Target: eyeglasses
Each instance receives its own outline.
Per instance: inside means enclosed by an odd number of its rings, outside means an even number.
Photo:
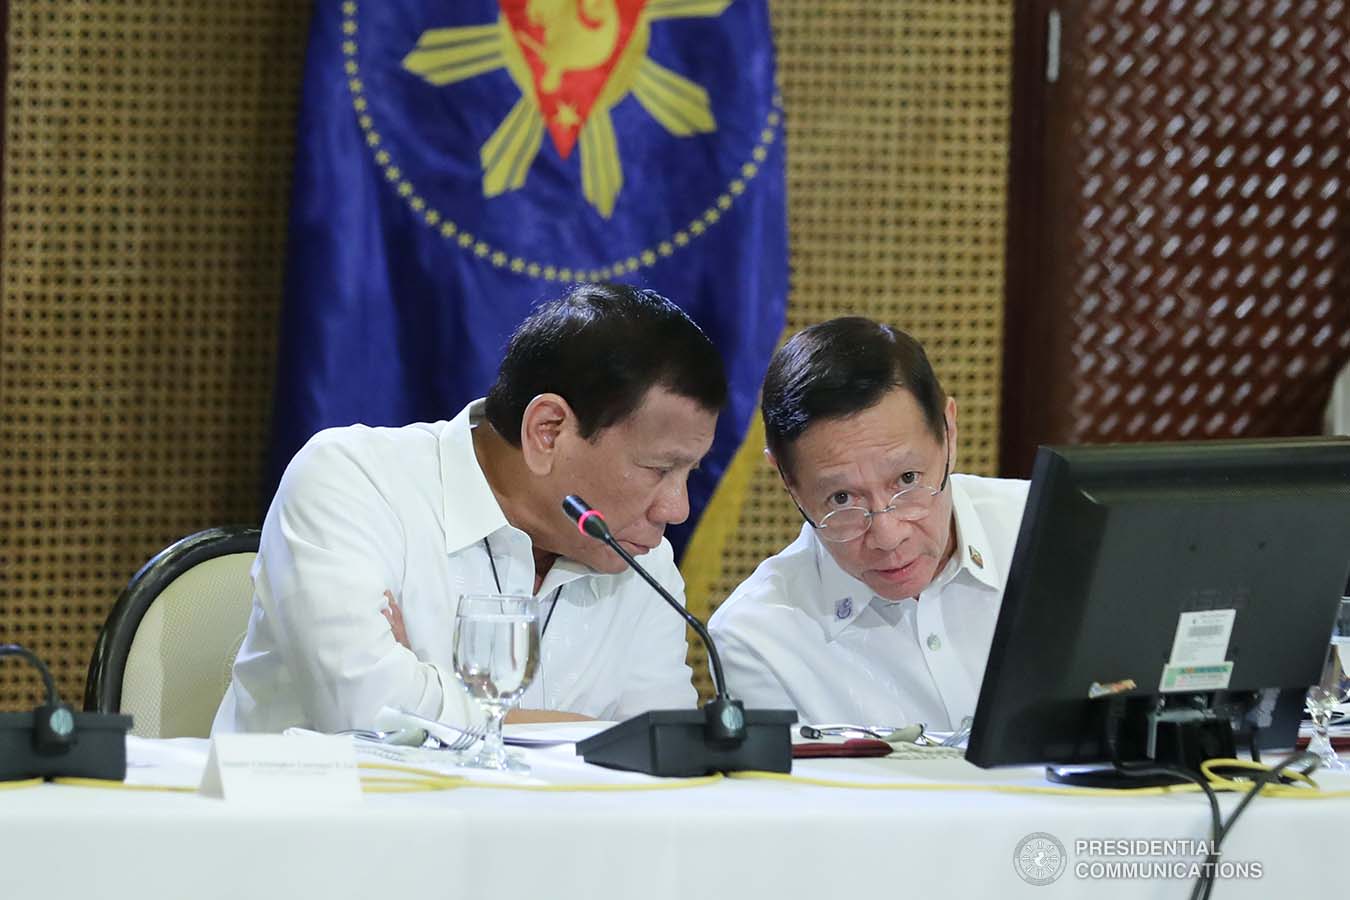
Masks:
[[[804,519],[815,528],[822,539],[834,543],[843,543],[857,539],[867,532],[876,516],[891,513],[902,521],[913,522],[921,520],[931,513],[937,497],[944,491],[948,481],[950,458],[946,452],[946,439],[944,435],[944,468],[942,480],[937,487],[918,485],[909,486],[893,494],[886,507],[874,511],[864,507],[852,506],[835,510],[823,517],[819,523],[814,522],[802,511]]]

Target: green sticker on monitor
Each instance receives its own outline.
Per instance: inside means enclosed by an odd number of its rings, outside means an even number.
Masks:
[[[1226,689],[1230,683],[1234,662],[1227,662],[1199,665],[1164,665],[1160,688],[1160,692],[1199,692]]]

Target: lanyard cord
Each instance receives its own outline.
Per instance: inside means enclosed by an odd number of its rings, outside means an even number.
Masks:
[[[483,544],[488,557],[496,589],[499,594],[503,592],[498,572],[488,539],[485,535],[483,539]],[[541,628],[540,637],[541,641],[546,633],[548,626],[559,603],[562,588],[561,584],[555,591],[549,611]]]
[[[498,593],[502,593],[502,589],[500,580],[494,558],[487,537],[483,537],[483,544],[488,557],[495,585]]]

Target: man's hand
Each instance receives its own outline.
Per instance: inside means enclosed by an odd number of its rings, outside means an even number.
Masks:
[[[380,611],[389,623],[394,637],[398,643],[411,650],[401,610],[396,601],[391,591],[385,589],[384,594],[388,605]]]
[[[517,724],[581,721],[591,721],[592,717],[564,711],[532,710],[512,709],[505,718],[506,723]],[[398,643],[411,650],[401,610],[391,591],[385,589],[384,594],[387,604],[381,613],[389,623],[393,635]]]

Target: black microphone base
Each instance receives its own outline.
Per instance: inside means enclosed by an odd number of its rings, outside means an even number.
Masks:
[[[660,710],[648,712],[630,719],[578,743],[576,751],[587,763],[664,777],[689,777],[721,772],[753,770],[790,773],[792,756],[790,726],[798,720],[794,710],[744,710],[744,737],[737,741],[719,741],[709,736],[707,716],[703,710]]]
[[[40,752],[34,747],[33,736],[35,725],[33,712],[0,713],[0,782],[30,778],[79,777],[117,781],[124,781],[126,773],[126,736],[132,725],[132,717],[123,715],[82,712],[72,713],[76,730],[70,746],[51,752]]]

